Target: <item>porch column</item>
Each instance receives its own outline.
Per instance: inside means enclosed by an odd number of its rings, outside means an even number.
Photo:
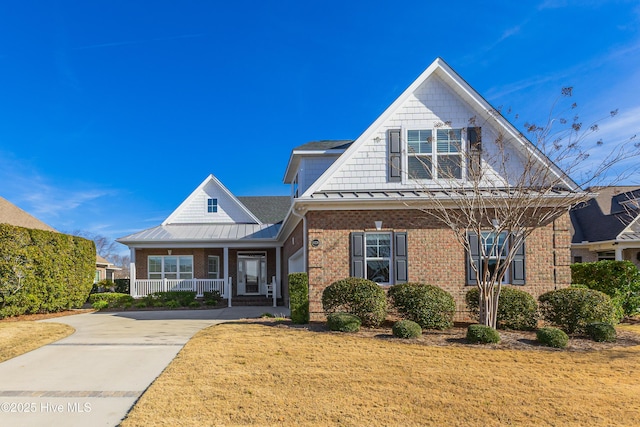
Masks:
[[[227,287],[227,291],[228,307],[232,306],[231,298],[232,300],[232,286],[229,281],[230,274],[229,273],[229,249],[226,245],[223,249],[224,266],[225,278],[225,286]]]
[[[135,288],[137,292],[137,289],[135,285],[136,275],[136,270],[135,261],[136,263],[135,254],[135,248],[130,248],[130,267],[129,265],[130,271],[130,295],[134,297],[136,296],[134,292]]]
[[[282,297],[281,282],[281,252],[282,248],[278,246],[277,248],[276,246],[276,283],[277,285],[275,290],[274,288],[274,295],[281,297]]]
[[[623,248],[616,246],[615,251],[615,260],[618,261],[622,261],[623,259]]]

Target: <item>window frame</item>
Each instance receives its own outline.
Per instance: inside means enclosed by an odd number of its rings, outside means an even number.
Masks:
[[[220,277],[220,257],[216,255],[209,255],[207,259],[207,278],[210,279],[219,279]],[[212,276],[211,263],[214,259],[216,262],[216,266],[215,277],[210,277]]]
[[[466,149],[468,142],[464,128],[442,127],[430,127],[412,128],[406,128],[405,134],[406,136],[406,162],[407,178],[425,181],[435,181],[439,180],[458,181],[466,179],[467,173],[467,166],[464,160],[464,149]],[[453,177],[447,176],[441,177],[443,167],[445,158],[458,158],[458,166],[461,175]],[[413,171],[411,167],[413,163],[411,159],[418,159],[422,168],[426,165],[431,167],[420,174],[415,174],[415,164]],[[449,136],[446,140],[448,149],[447,151],[439,151],[440,145],[443,145],[444,139],[439,139],[439,135],[446,131]],[[430,144],[430,152],[422,151],[422,144]],[[459,143],[457,151],[451,151],[451,146],[455,146],[455,140]],[[451,132],[456,132],[459,139],[450,139]],[[430,136],[423,140],[421,134],[422,132],[429,133]],[[411,147],[417,143],[418,145],[418,153]],[[417,132],[418,140],[413,136]],[[416,176],[423,174],[427,176]]]
[[[515,251],[511,261],[507,267],[502,283],[514,286],[527,286],[527,259],[525,247],[527,241],[523,240],[517,248],[513,249],[513,241],[515,237],[507,231],[503,231],[499,234],[506,234],[501,247],[507,250],[500,249],[500,244],[493,249],[499,249],[501,254],[500,258],[506,258],[510,256],[511,251]],[[477,285],[477,282],[473,265],[480,269],[484,268],[484,259],[499,258],[496,254],[483,255],[483,240],[486,240],[485,235],[495,235],[497,232],[490,230],[482,231],[479,237],[475,231],[468,230],[467,237],[470,251],[466,251],[466,285],[473,286]]]
[[[212,214],[218,213],[218,199],[216,198],[207,198],[207,205],[206,210],[207,208],[207,213]]]
[[[393,232],[377,232],[364,232],[364,274],[366,279],[373,281],[380,285],[390,285],[394,277],[393,272]],[[369,251],[368,238],[375,235],[384,235],[388,237],[388,256],[379,256],[381,246],[379,245],[380,239],[378,239],[376,247],[378,250],[378,256],[369,256]],[[369,261],[376,262],[388,262],[387,281],[383,282],[374,280],[375,277],[369,278]]]
[[[192,255],[149,255],[147,258],[147,277],[151,280],[162,280],[166,279],[175,280],[190,280],[194,278],[194,263]],[[167,271],[166,268],[167,263],[165,261],[168,259],[176,259],[175,267],[175,271]],[[156,263],[160,261],[159,266],[161,271],[152,270],[152,260]],[[183,266],[185,267],[190,266],[190,271],[183,270]],[[185,262],[181,264],[181,260],[185,260]],[[182,277],[184,276],[191,276],[189,277]],[[172,263],[168,265],[174,265]]]

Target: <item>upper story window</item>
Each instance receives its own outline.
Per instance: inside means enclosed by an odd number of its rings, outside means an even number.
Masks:
[[[218,211],[218,202],[216,198],[209,198],[207,201],[207,212],[210,213],[217,213]]]
[[[425,129],[423,130],[408,130],[407,137],[407,164],[409,177],[416,179],[462,179],[462,129]]]
[[[292,183],[292,197],[295,198],[299,197],[299,176],[297,173]]]

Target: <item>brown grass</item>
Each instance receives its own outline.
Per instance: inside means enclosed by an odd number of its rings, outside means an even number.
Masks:
[[[371,426],[463,425],[470,426],[511,425],[561,426],[640,425],[640,412],[638,401],[640,394],[640,347],[614,348],[593,352],[548,350],[528,351],[464,345],[432,346],[394,339],[371,338],[346,334],[312,332],[264,324],[235,323],[211,327],[197,334],[141,398],[122,425],[126,427],[168,425],[184,426],[243,425],[322,426],[326,425]],[[630,326],[634,332],[640,332],[640,326]]]
[[[0,362],[7,360],[36,349],[42,346],[53,342],[72,334],[75,330],[71,326],[57,323],[48,323],[29,321],[13,321],[11,322],[0,322]]]

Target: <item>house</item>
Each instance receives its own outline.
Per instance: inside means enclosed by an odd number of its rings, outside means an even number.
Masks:
[[[441,184],[465,186],[470,166],[461,151],[473,150],[480,166],[492,169],[483,156],[492,150],[497,135],[505,136],[503,143],[512,144],[512,161],[518,167],[519,156],[536,151],[527,141],[445,62],[438,58],[355,140],[314,141],[292,149],[283,182],[291,186],[291,197],[281,200],[263,198],[250,207],[234,196],[214,176],[210,176],[159,226],[117,240],[131,249],[132,294],[140,295],[168,284],[175,288],[219,289],[225,298],[236,299],[245,295],[270,295],[270,283],[274,284],[276,297],[288,303],[287,276],[293,272],[308,272],[311,319],[322,319],[321,293],[331,282],[351,276],[365,277],[385,286],[406,282],[424,282],[442,287],[454,296],[458,307],[457,320],[467,319],[464,296],[473,284],[468,263],[477,261],[477,254],[469,254],[458,244],[452,231],[410,205],[419,202],[422,209],[430,208],[424,195],[431,191],[446,196]],[[568,213],[532,232],[505,280],[506,285],[519,286],[536,296],[550,290],[568,286],[570,282],[570,226]],[[279,204],[278,215],[262,219],[256,210],[262,203]],[[544,156],[537,156],[547,170],[561,174]],[[577,185],[568,179],[564,191],[578,191]],[[482,117],[482,126],[469,124],[472,117]],[[500,181],[499,171],[491,169],[489,176]],[[504,195],[494,191],[496,199]]]
[[[640,188],[636,186],[611,186],[591,189],[597,196],[571,210],[571,218],[573,233],[571,251],[573,262],[593,262],[603,260],[626,260],[631,261],[640,268]]]
[[[107,280],[114,281],[115,277],[115,272],[121,270],[121,268],[117,267],[112,263],[108,261],[100,255],[96,255],[96,271],[94,281],[95,284],[103,280]]]

